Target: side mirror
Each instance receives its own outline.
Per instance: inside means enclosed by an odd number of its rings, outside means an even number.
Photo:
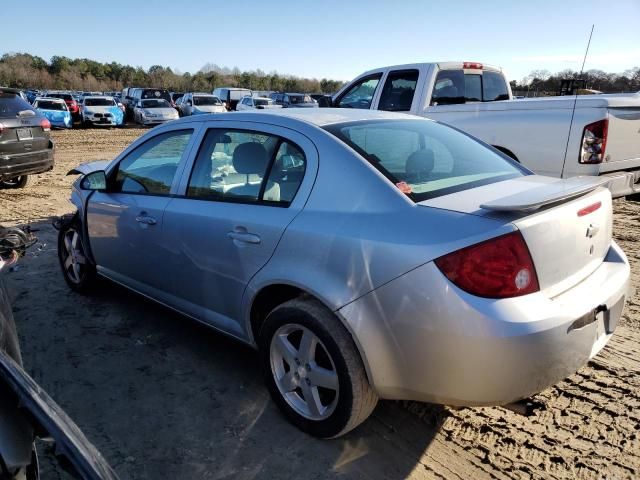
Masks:
[[[319,107],[322,108],[328,108],[333,106],[332,98],[328,96],[322,96],[324,97],[320,97],[317,101]]]
[[[99,170],[90,173],[84,176],[82,180],[80,185],[81,189],[86,190],[106,190],[107,182],[106,178],[106,174],[103,170]]]

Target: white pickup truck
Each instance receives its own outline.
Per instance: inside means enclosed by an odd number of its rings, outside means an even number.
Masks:
[[[330,101],[333,107],[372,109],[405,112],[434,119],[458,128],[497,148],[538,174],[564,178],[582,175],[607,177],[609,187],[614,198],[640,192],[640,94],[620,94],[552,97],[529,99],[513,99],[510,86],[500,68],[473,62],[440,62],[390,66],[367,71],[343,87]]]

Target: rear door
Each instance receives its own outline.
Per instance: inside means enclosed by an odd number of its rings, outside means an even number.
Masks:
[[[167,287],[175,297],[170,301],[182,310],[237,336],[244,336],[243,326],[238,322],[242,296],[248,282],[269,260],[287,226],[302,208],[311,188],[317,167],[317,154],[314,146],[306,137],[291,130],[258,123],[225,121],[209,123],[192,166],[186,168],[181,183],[181,194],[171,200],[165,211],[164,226],[166,242],[173,247],[166,258],[170,274],[166,275]]]
[[[192,128],[183,127],[178,129],[165,129],[128,152],[108,173],[108,191],[95,191],[89,199],[87,207],[87,224],[92,252],[100,272],[137,290],[157,298],[162,287],[163,259],[166,255],[162,242],[163,215],[179,177],[179,173],[191,148],[194,132]]]

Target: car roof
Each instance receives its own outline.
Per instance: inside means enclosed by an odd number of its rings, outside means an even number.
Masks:
[[[102,95],[88,95],[84,98],[85,100],[90,99],[112,99],[113,101],[113,97],[112,96]]]
[[[59,103],[64,103],[66,104],[65,100],[57,97],[45,97],[39,96],[34,99],[34,101],[43,100],[45,100],[50,102]]]
[[[235,120],[257,122],[262,121],[268,124],[270,120],[277,124],[284,125],[290,121],[294,123],[300,122],[321,127],[334,124],[358,121],[375,120],[388,120],[395,119],[432,121],[421,117],[402,113],[360,109],[325,108],[305,109],[293,108],[289,109],[245,111],[217,114],[201,115],[184,117],[176,122],[204,121],[211,120]]]
[[[0,92],[5,93],[7,93],[20,94],[20,90],[15,88],[5,87],[0,87]]]

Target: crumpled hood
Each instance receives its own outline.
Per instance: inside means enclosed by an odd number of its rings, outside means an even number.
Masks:
[[[85,175],[94,171],[105,170],[109,164],[110,164],[111,160],[98,160],[81,164],[66,173],[69,175],[80,174]]]
[[[170,107],[165,107],[167,108],[145,108],[141,109],[146,113],[146,112],[162,116],[163,117],[169,117],[176,116],[177,113],[175,109]]]

